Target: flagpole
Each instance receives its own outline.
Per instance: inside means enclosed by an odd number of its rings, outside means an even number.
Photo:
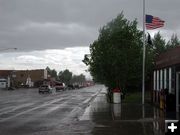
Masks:
[[[145,50],[146,52],[145,43],[145,0],[143,0],[143,62],[142,69],[143,67],[142,72],[142,104],[144,104],[144,100],[145,90]]]

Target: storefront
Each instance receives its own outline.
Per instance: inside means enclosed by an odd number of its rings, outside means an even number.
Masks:
[[[161,108],[167,107],[166,106],[165,98],[166,97],[162,96],[167,90],[168,94],[171,94],[174,100],[174,102],[172,102],[172,106],[174,106],[174,111],[175,109],[178,113],[179,112],[180,104],[180,47],[176,47],[176,48],[171,49],[166,52],[159,55],[156,59],[155,64],[155,68],[153,72],[153,102],[161,106],[165,106]]]

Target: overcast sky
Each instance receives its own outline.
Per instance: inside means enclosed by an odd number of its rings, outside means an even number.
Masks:
[[[137,18],[139,23],[138,25],[139,29],[142,29],[142,4],[143,0],[0,0],[0,69],[27,69],[44,68],[49,66],[58,70],[63,70],[67,68],[77,74],[81,73],[85,73],[86,67],[81,61],[82,61],[84,54],[89,53],[89,46],[98,36],[98,29],[114,18],[123,11],[126,18],[130,20]],[[175,32],[180,37],[180,7],[179,9],[180,1],[178,0],[146,0],[146,13],[159,17],[165,21],[165,25],[163,28],[151,31],[150,32],[152,35],[158,31],[167,39]],[[15,47],[19,49],[16,51],[6,52],[1,50],[5,48],[10,48]]]

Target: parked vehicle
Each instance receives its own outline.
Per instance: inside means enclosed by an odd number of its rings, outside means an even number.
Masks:
[[[55,87],[56,91],[61,90],[65,90],[66,88],[65,84],[63,83],[56,83]]]
[[[84,88],[84,85],[80,84],[79,83],[79,88]]]
[[[77,89],[81,88],[80,87],[79,84],[74,84],[74,88]]]
[[[76,87],[72,84],[68,84],[70,85],[67,85],[67,89],[70,90],[76,89],[74,88]]]
[[[7,87],[7,80],[5,79],[0,79],[0,90],[1,88],[4,89]]]
[[[41,85],[39,88],[39,93],[52,93],[53,89],[50,85]]]

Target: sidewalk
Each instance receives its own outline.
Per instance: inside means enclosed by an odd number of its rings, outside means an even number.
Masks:
[[[80,121],[78,122],[85,122],[89,121],[88,123],[92,122],[94,124],[89,124],[92,130],[88,132],[90,133],[88,134],[97,135],[164,135],[165,127],[165,117],[164,112],[150,105],[147,105],[143,106],[140,104],[130,104],[126,103],[118,104],[111,104],[107,103],[105,93],[102,91],[91,104],[86,110],[83,116],[79,119]]]

